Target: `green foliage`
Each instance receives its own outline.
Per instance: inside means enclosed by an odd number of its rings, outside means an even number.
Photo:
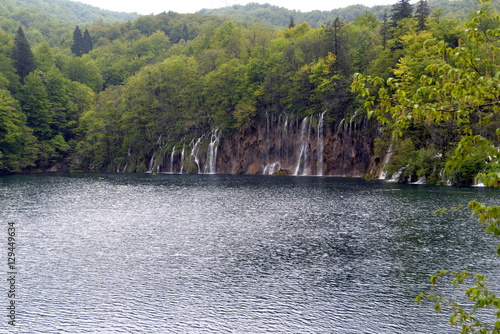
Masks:
[[[413,16],[413,8],[411,4],[410,5],[409,0],[398,0],[398,2],[392,6],[391,15],[391,21],[393,26],[396,26],[399,21],[403,19],[410,18]]]
[[[80,57],[84,54],[88,53],[92,50],[93,46],[92,47],[92,42],[88,29],[85,29],[84,33],[82,33],[78,25],[76,27],[73,33],[73,43],[71,46],[71,50],[72,52],[75,56]]]
[[[417,5],[415,12],[415,16],[417,19],[417,26],[419,31],[426,30],[427,26],[427,20],[430,14],[430,11],[427,0],[420,0]]]
[[[13,65],[22,82],[25,77],[35,69],[35,63],[32,51],[30,46],[25,36],[23,29],[19,26],[14,42],[12,53]]]
[[[76,27],[73,33],[73,43],[71,46],[71,50],[74,55],[78,57],[80,57],[84,54],[83,49],[83,38],[82,33],[78,25]]]
[[[449,178],[457,184],[464,185],[474,184],[475,178],[479,171],[487,173],[491,173],[499,171],[500,151],[488,140],[481,136],[477,135],[475,136],[463,136],[446,165],[446,171]]]
[[[103,79],[98,68],[93,60],[86,56],[84,57],[71,57],[67,59],[63,69],[64,72],[69,79],[73,81],[79,82],[86,85],[96,92],[102,90],[103,84]]]
[[[27,125],[31,127],[38,138],[44,140],[51,138],[52,134],[50,127],[51,120],[52,120],[47,91],[42,79],[42,73],[37,71],[38,72],[31,72],[26,78],[24,84],[21,88],[21,103],[22,111],[27,115]]]
[[[486,185],[498,187],[499,177],[500,152],[496,145],[495,133],[485,133],[491,140],[475,132],[483,122],[488,123],[495,119],[500,110],[499,62],[496,56],[500,34],[499,17],[491,12],[481,10],[465,24],[467,35],[462,42],[455,46],[442,39],[438,49],[429,47],[428,40],[418,42],[425,52],[421,56],[413,52],[401,58],[392,78],[368,77],[358,74],[352,86],[353,90],[363,97],[365,107],[369,116],[376,117],[381,123],[391,127],[395,135],[404,136],[415,126],[428,127],[432,124],[456,129],[459,141],[446,163],[446,173],[455,184],[470,184],[478,172],[484,172],[478,176]],[[424,299],[430,299],[434,304],[434,308],[438,313],[448,309],[451,313],[449,322],[463,333],[500,333],[500,299],[487,288],[484,275],[443,270],[430,278],[432,286],[436,285],[438,278],[450,275],[454,286],[458,286],[471,279],[473,284],[463,292],[473,306],[471,311],[464,302],[435,294],[421,294],[416,299],[419,303]],[[499,238],[500,206],[487,206],[472,200],[468,207],[484,226],[487,232]],[[431,164],[433,152],[420,150],[417,155],[406,153],[402,154],[396,148],[395,159],[404,160],[396,164],[405,163],[412,160],[424,167],[416,174],[427,173]],[[495,317],[488,322],[476,316],[476,311],[483,308],[493,308]],[[404,41],[409,41],[407,35],[400,35],[404,52],[413,42],[406,46]],[[414,56],[428,59],[423,68]],[[406,150],[412,149],[408,138],[402,141]],[[411,161],[406,168],[411,169]],[[500,245],[496,253],[500,255]]]

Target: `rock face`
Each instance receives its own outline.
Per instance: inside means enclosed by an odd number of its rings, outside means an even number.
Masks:
[[[377,167],[372,156],[373,134],[367,122],[342,124],[325,127],[323,118],[324,114],[305,117],[303,120],[291,121],[285,116],[274,119],[270,119],[264,124],[252,127],[222,140],[218,157],[217,172],[235,174],[239,173],[258,174],[325,175],[342,175],[361,176]]]
[[[325,123],[325,112],[300,119],[293,119],[284,113],[277,116],[267,116],[261,121],[239,132],[224,136],[217,130],[200,138],[193,139],[189,144],[154,154],[149,164],[149,172],[228,174],[266,174],[363,176],[367,173],[377,175],[380,168],[378,160],[372,156],[374,138],[378,136],[378,128],[363,118],[346,121]]]

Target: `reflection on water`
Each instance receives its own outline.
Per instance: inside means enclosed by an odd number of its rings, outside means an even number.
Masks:
[[[413,299],[418,293],[428,291],[428,277],[439,269],[467,269],[485,272],[498,282],[499,273],[494,244],[474,218],[460,212],[434,218],[433,210],[465,203],[473,197],[493,204],[499,193],[489,189],[418,186],[405,186],[354,179],[287,177],[201,175],[176,175],[76,174],[72,175],[25,175],[0,178],[1,221],[16,220],[20,238],[19,259],[21,264],[19,290],[21,294],[17,330],[21,333],[440,333],[452,332],[444,317],[438,318],[429,307],[418,308]]]

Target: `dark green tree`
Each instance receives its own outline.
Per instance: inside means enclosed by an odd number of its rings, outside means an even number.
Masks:
[[[29,44],[21,27],[20,26],[15,37],[12,55],[13,62],[16,72],[19,76],[22,82],[27,75],[35,69],[35,64],[34,57]]]
[[[83,36],[79,26],[76,26],[76,27],[73,33],[73,43],[71,47],[71,52],[78,57],[82,57],[84,48]]]
[[[189,39],[189,33],[188,28],[186,24],[184,24],[183,27],[182,33],[183,37],[182,38],[186,41],[190,40]]]
[[[387,44],[387,42],[390,38],[390,30],[388,21],[387,8],[384,12],[382,23],[380,30],[380,32],[382,39],[382,45],[383,49],[385,49]]]
[[[295,27],[294,19],[292,15],[290,18],[290,22],[289,23],[288,28],[292,28]]]
[[[337,16],[333,23],[329,23],[325,29],[325,33],[327,37],[327,43],[331,46],[329,46],[327,51],[332,52],[336,59],[334,66],[337,71],[346,76],[348,75],[351,67],[351,63],[352,59],[349,54],[349,47],[347,37],[347,22],[343,21]]]
[[[420,32],[427,29],[427,19],[430,14],[430,10],[428,6],[427,0],[420,0],[417,5],[415,16],[417,19],[417,28]]]
[[[82,53],[85,54],[90,53],[88,52],[92,51],[93,47],[92,41],[90,35],[87,28],[86,30],[85,28],[82,39]]]
[[[391,14],[391,22],[392,26],[396,26],[398,21],[405,18],[410,18],[412,17],[413,9],[412,5],[409,2],[409,0],[399,0],[396,4],[392,5]]]

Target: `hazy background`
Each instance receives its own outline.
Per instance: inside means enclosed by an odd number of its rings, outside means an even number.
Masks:
[[[224,7],[238,4],[243,5],[253,2],[262,4],[269,3],[269,4],[293,10],[293,9],[305,12],[314,10],[329,11],[333,9],[349,6],[349,5],[362,4],[368,6],[394,4],[396,0],[352,0],[336,1],[314,0],[302,1],[304,0],[263,0],[259,1],[251,0],[198,0],[180,1],[166,0],[168,1],[156,0],[125,1],[121,0],[81,0],[80,2],[88,4],[104,9],[123,12],[136,12],[142,14],[154,14],[171,11],[182,13],[193,13],[205,8],[211,9]]]

